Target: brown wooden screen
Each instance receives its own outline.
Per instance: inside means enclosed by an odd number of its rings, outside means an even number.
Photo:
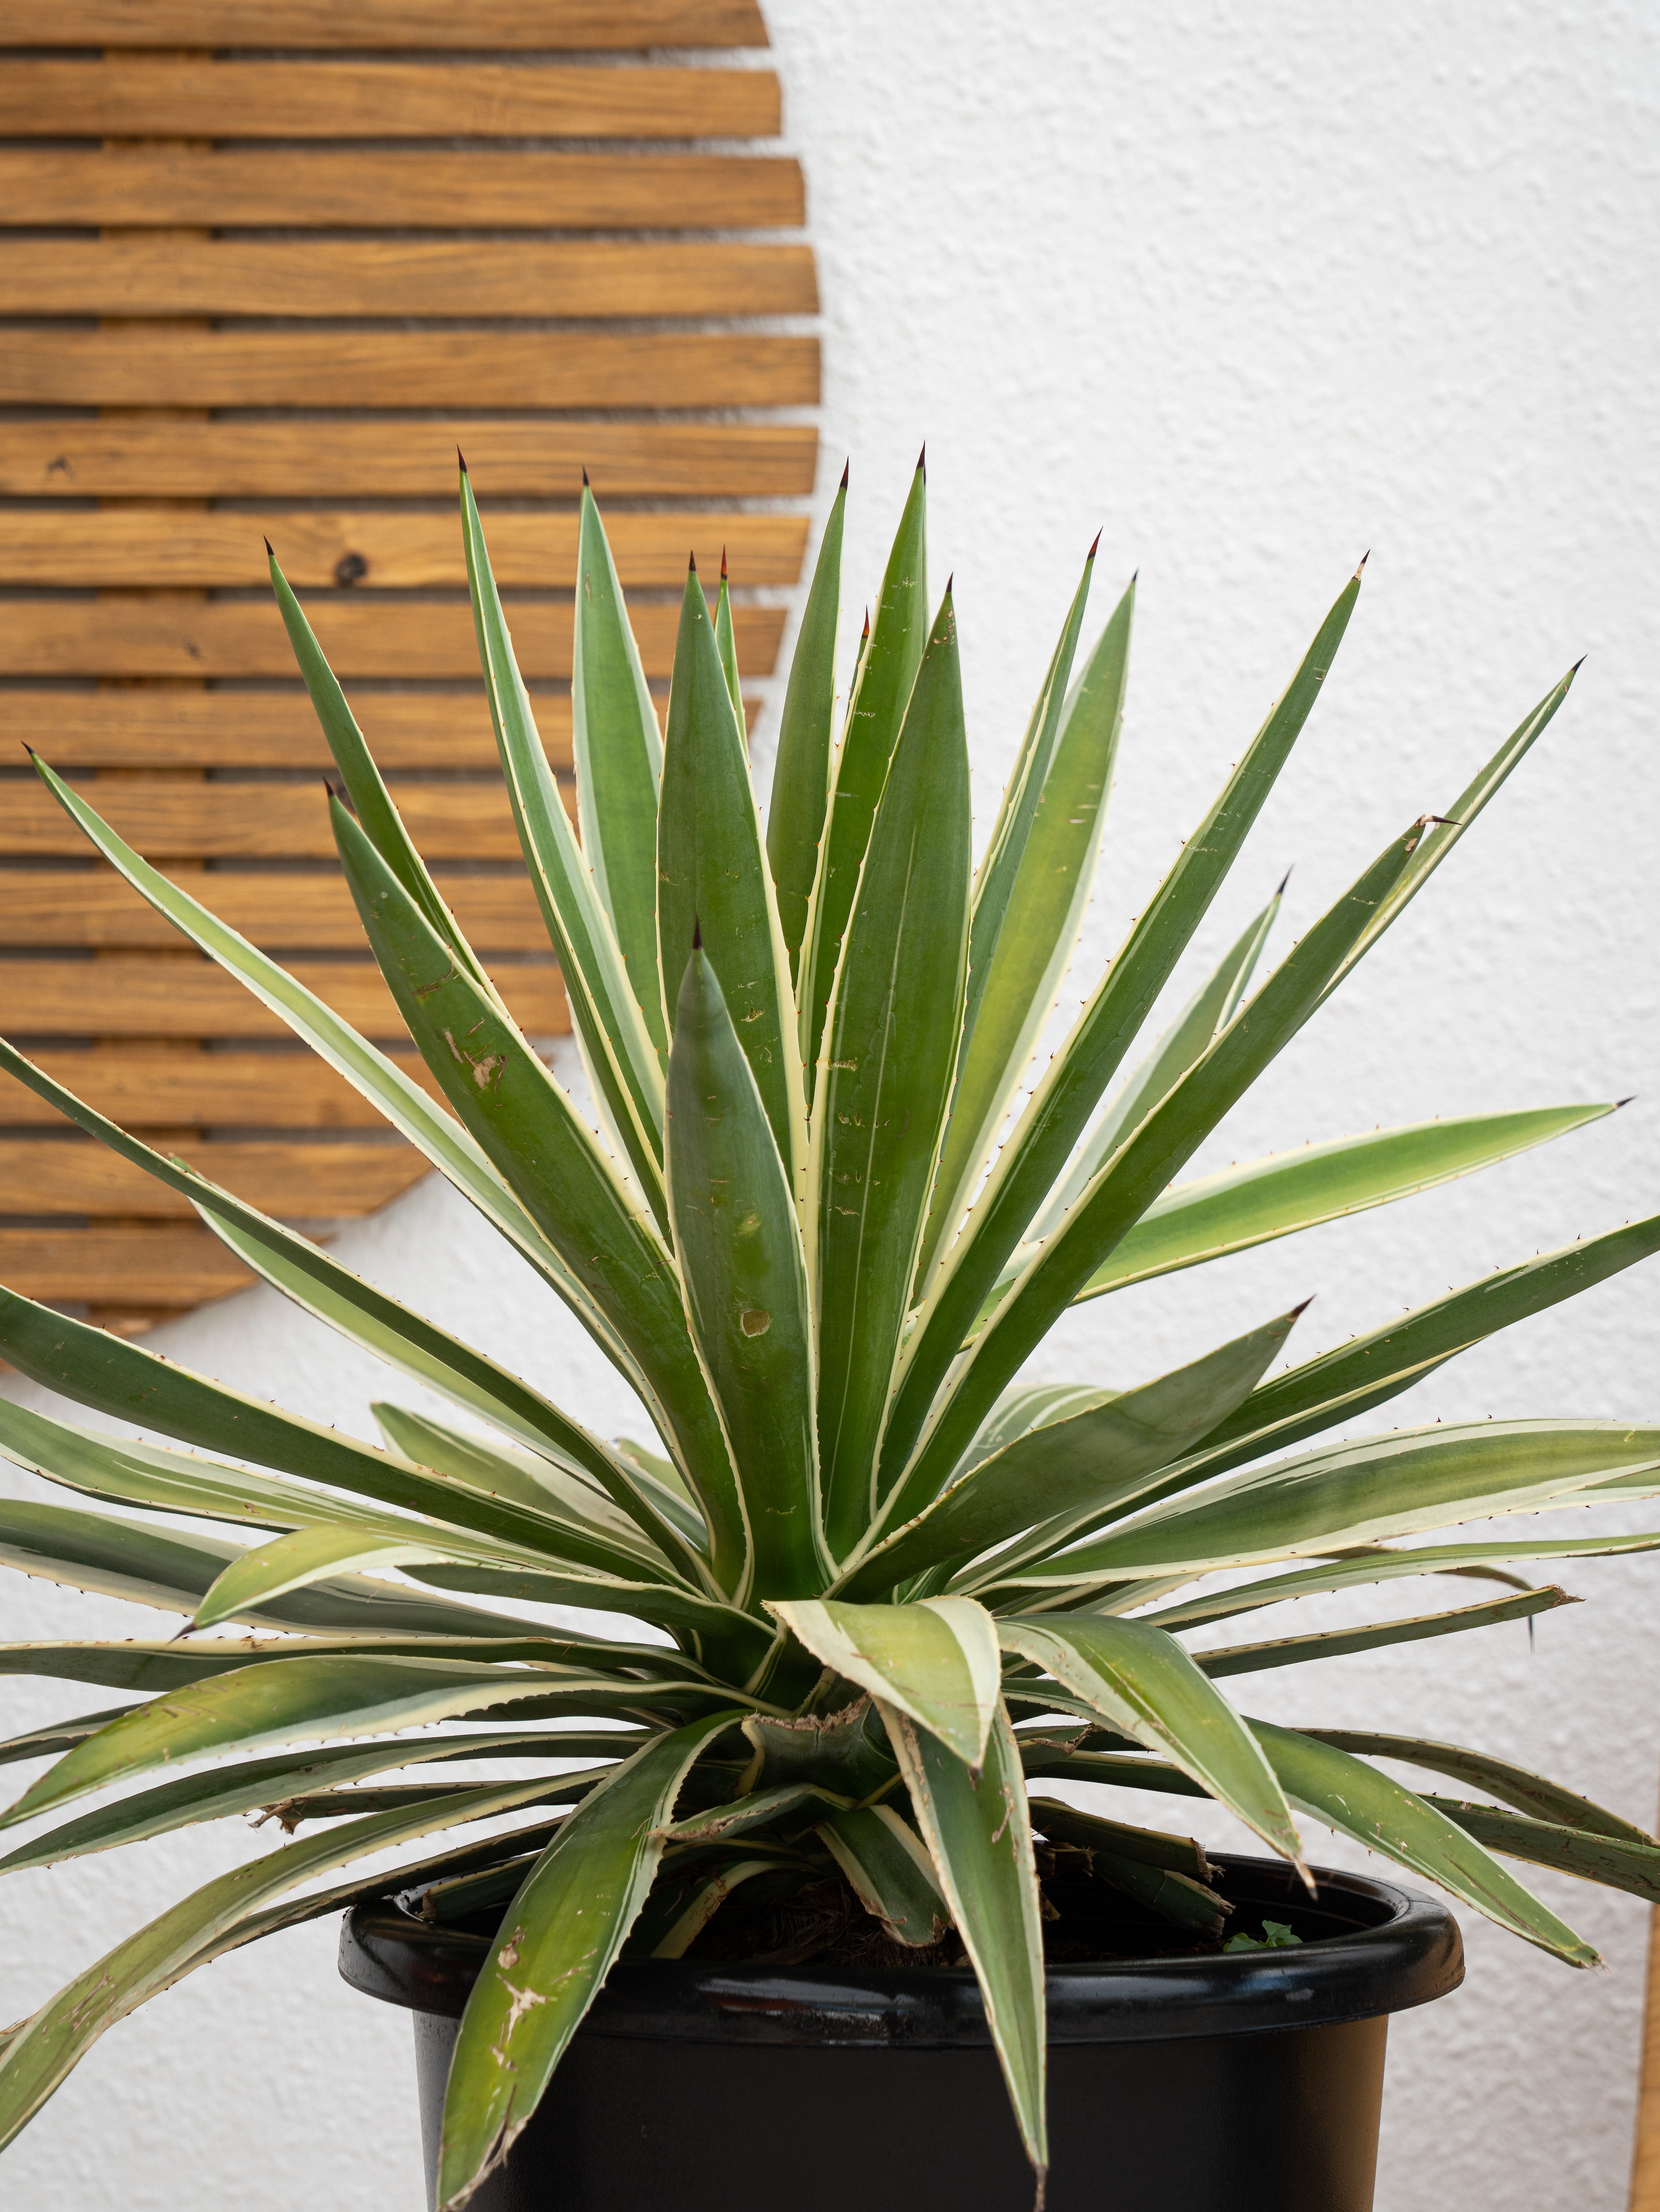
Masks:
[[[566,1028],[559,979],[517,856],[478,680],[454,497],[457,443],[466,452],[545,739],[566,766],[576,500],[585,465],[605,508],[649,675],[666,678],[688,549],[712,567],[725,545],[738,586],[795,582],[805,534],[816,433],[767,414],[817,399],[817,343],[787,323],[817,307],[809,248],[797,163],[730,145],[778,133],[780,90],[770,70],[656,59],[648,50],[762,46],[755,0],[68,0],[45,12],[0,1],[0,680],[10,734],[86,785],[117,829],[379,1040],[402,1036],[335,868],[318,775],[327,761],[266,586],[261,537],[269,533],[348,691],[415,834],[529,1032]],[[188,948],[102,865],[10,748],[0,756],[0,1027],[100,1107],[283,1216],[318,1224],[374,1210],[422,1173],[421,1160],[239,988]],[[127,1331],[235,1287],[247,1277],[175,1197],[58,1123],[22,1088],[0,1078],[0,1281]],[[740,604],[736,630],[746,673],[772,667],[783,616]]]

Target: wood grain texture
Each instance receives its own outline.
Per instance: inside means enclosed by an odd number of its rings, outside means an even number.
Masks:
[[[397,48],[488,50],[493,48],[558,50],[766,46],[768,36],[756,0],[466,0],[463,7],[451,0],[288,0],[276,18],[265,0],[67,0],[44,26],[39,12],[8,0],[0,9],[0,45],[23,46],[40,44],[49,31],[53,46],[194,48],[270,47],[279,31],[283,45],[297,50]]]
[[[247,1286],[255,1278],[204,1228],[155,1224],[94,1227],[76,1231],[0,1227],[0,1281],[21,1294],[50,1304],[105,1303],[118,1295],[128,1308],[182,1310]]]
[[[0,673],[27,677],[65,676],[235,678],[289,676],[294,663],[276,607],[268,601],[198,601],[135,596],[100,600],[0,599]],[[344,592],[309,598],[306,611],[339,678],[441,678],[471,677],[478,665],[470,608],[456,601],[375,600]],[[527,678],[569,678],[572,657],[572,615],[569,605],[509,600],[507,614],[522,671]],[[782,632],[783,610],[743,606],[734,611],[740,667],[747,675],[765,675],[773,665]],[[667,678],[671,666],[678,611],[672,605],[647,603],[633,608],[633,627],[647,675]]]
[[[185,422],[138,419],[0,421],[0,495],[27,497],[293,498],[301,488],[311,497],[455,497],[457,447],[464,452],[480,497],[578,498],[585,467],[599,499],[766,497],[809,494],[814,487],[818,434],[810,425],[448,418],[434,421]],[[6,332],[0,354],[18,334]]]
[[[176,859],[330,860],[336,850],[321,781],[219,784],[124,780],[82,785],[82,794],[130,845],[157,863]],[[520,849],[503,785],[495,779],[488,783],[402,784],[395,791],[399,810],[419,848],[431,858],[517,861]],[[0,855],[9,858],[83,857],[88,851],[86,837],[38,779],[0,783]],[[27,877],[15,871],[0,873],[0,904],[28,896]]]
[[[112,870],[95,865],[80,868],[0,869],[0,947],[178,947],[179,933]],[[363,942],[358,917],[342,878],[335,871],[297,873],[220,868],[189,877],[185,886],[241,935],[273,952],[360,947]],[[548,934],[527,878],[520,869],[503,876],[458,875],[439,867],[434,873],[468,940],[482,953],[547,951]]]
[[[1651,1910],[1650,1917],[1643,2034],[1639,2078],[1628,2212],[1660,2212],[1660,1913]]]
[[[513,150],[200,150],[123,146],[102,151],[42,148],[0,151],[0,224],[296,228],[635,229],[797,228],[804,221],[804,184],[798,162],[781,156],[569,153]]]
[[[94,331],[15,327],[0,333],[0,405],[245,408],[645,409],[766,408],[816,404],[819,394],[818,341],[796,336],[573,329],[554,333],[518,330],[190,330],[118,326]]]
[[[362,1216],[391,1201],[428,1171],[425,1158],[403,1142],[228,1142],[182,1143],[176,1149],[201,1171],[264,1211],[282,1218],[336,1218]],[[48,1139],[0,1138],[0,1214],[9,1206],[31,1215],[116,1216],[145,1218],[194,1220],[189,1200],[88,1138]]]
[[[56,768],[115,767],[328,769],[331,756],[302,690],[246,691],[159,684],[97,691],[21,688],[7,692],[4,702],[7,744],[31,745]],[[462,691],[357,691],[352,703],[378,763],[385,769],[482,769],[497,766],[497,749],[482,685]],[[569,694],[531,693],[537,726],[550,762],[560,771],[573,765]]]
[[[457,512],[320,512],[267,504],[232,512],[193,513],[139,507],[89,512],[0,507],[0,584],[55,586],[258,587],[269,582],[264,539],[271,540],[288,580],[298,588],[348,583],[371,587],[465,586],[467,574]],[[683,584],[689,551],[712,574],[726,553],[735,586],[792,584],[798,578],[807,539],[807,519],[797,514],[697,512],[663,514],[624,511],[609,519],[607,532],[625,590],[676,590]],[[574,589],[578,580],[578,516],[573,513],[494,512],[486,499],[484,518],[494,574],[500,586]]]
[[[524,137],[676,139],[774,137],[780,128],[780,94],[777,76],[764,70],[530,66],[458,61],[439,67],[405,62],[132,59],[10,60],[0,73],[0,136],[241,139]]]
[[[98,239],[0,239],[0,299],[9,314],[155,318],[208,316],[640,318],[753,317],[813,313],[818,301],[811,248],[796,245],[592,240],[518,240],[403,239],[275,240],[243,238],[199,240],[159,238],[142,233]]]
[[[45,1072],[98,1111],[130,1128],[198,1127],[224,1129],[385,1128],[385,1120],[361,1095],[310,1053],[303,1050],[148,1050],[136,1045],[124,1052],[44,1049],[30,1055]],[[31,1091],[9,1076],[0,1075],[0,1127],[64,1127],[64,1118]],[[388,1055],[433,1096],[437,1087],[417,1055],[408,1046]]]
[[[0,1032],[14,1039],[59,1036],[266,1038],[289,1036],[287,1026],[216,965],[192,955],[153,959],[138,955],[118,960],[9,959],[0,963]],[[367,961],[286,963],[291,974],[354,1026],[373,1038],[403,1036],[402,1024],[378,969]],[[496,969],[496,982],[522,1028],[536,1036],[565,1034],[569,1020],[558,971],[549,965],[501,964]]]

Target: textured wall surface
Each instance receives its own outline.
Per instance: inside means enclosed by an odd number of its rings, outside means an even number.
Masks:
[[[1660,1203],[1655,968],[1654,583],[1656,29],[1652,12],[1613,3],[1333,10],[1295,4],[997,8],[988,0],[770,0],[791,141],[806,159],[827,313],[825,497],[847,450],[854,466],[847,622],[876,575],[918,441],[929,439],[936,589],[955,568],[979,804],[988,817],[1084,548],[1103,527],[1097,617],[1140,563],[1139,634],[1115,816],[1078,972],[1087,983],[1153,887],[1363,550],[1373,549],[1359,614],[1317,715],[1198,951],[1215,952],[1293,862],[1285,937],[1303,929],[1391,831],[1452,799],[1473,768],[1575,658],[1590,655],[1566,709],[1457,858],[1211,1149],[1212,1162],[1433,1114],[1646,1093],[1622,1115],[1471,1183],[1085,1310],[1044,1352],[1039,1374],[1134,1382],[1315,1291],[1297,1349],[1304,1355],[1491,1267]],[[407,2023],[336,1983],[327,1925],[225,1961],[114,2033],[6,2158],[4,2201],[23,2211],[409,2211],[419,2203]],[[1465,1990],[1395,2027],[1378,2202],[1383,2212],[1471,2212],[1512,2197],[1547,2212],[1613,2212],[1624,2204],[1646,1915],[1634,1902],[1541,1876],[1538,1887],[1607,1954],[1608,1972],[1577,1975],[1475,1923]],[[1660,1562],[1575,1565],[1562,1578],[1590,1603],[1521,1628],[1267,1676],[1249,1703],[1268,1716],[1472,1739],[1644,1816],[1660,1777]],[[598,1425],[629,1426],[627,1397],[483,1227],[430,1183],[340,1242],[350,1261],[514,1362]],[[1655,1415],[1660,1272],[1651,1268],[1463,1359],[1397,1404],[1401,1421],[1513,1413]],[[0,2020],[14,2015],[188,1884],[264,1845],[264,1835],[216,1829],[12,1883],[0,1919]],[[368,1366],[258,1291],[168,1332],[176,1356],[367,1435]],[[151,1633],[153,1616],[9,1582],[7,1634]],[[94,1701],[73,1689],[8,1685],[15,1727]]]

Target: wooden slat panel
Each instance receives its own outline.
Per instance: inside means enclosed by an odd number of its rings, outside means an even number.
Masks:
[[[291,1033],[241,986],[203,958],[148,959],[136,956],[130,959],[75,961],[21,958],[0,961],[0,1034],[15,1036],[286,1036]],[[372,963],[291,963],[290,972],[347,1020],[371,1036],[397,1036],[403,1028],[387,989]],[[534,1035],[563,1034],[569,1024],[560,976],[550,965],[500,965],[497,983],[522,1027]]]
[[[288,0],[276,15],[265,0],[68,0],[45,22],[37,9],[8,0],[0,9],[0,46],[188,48],[269,47],[277,40],[290,49],[460,48],[472,52],[497,48],[628,50],[662,46],[686,47],[765,46],[769,41],[756,0],[466,0],[463,7],[451,0]]]
[[[819,352],[815,339],[787,336],[572,330],[552,333],[524,331],[187,330],[118,327],[97,331],[14,328],[0,333],[0,404],[241,408],[279,407],[695,409],[813,405],[819,397]]]
[[[469,61],[439,67],[397,62],[179,61],[9,61],[0,74],[0,136],[18,137],[264,138],[530,137],[622,138],[768,137],[780,130],[780,87],[772,71],[501,65]]]
[[[0,601],[0,673],[33,676],[252,678],[288,676],[294,663],[286,635],[274,606],[251,600],[186,604],[135,599],[67,602],[45,599]],[[477,671],[476,645],[470,608],[455,603],[391,599],[374,602],[345,593],[308,601],[308,613],[336,675],[344,678],[442,678],[470,676]],[[569,678],[572,656],[572,615],[568,605],[520,602],[507,608],[521,669],[527,677]],[[740,665],[748,675],[770,672],[782,633],[783,610],[746,606],[734,611]],[[667,678],[671,667],[678,611],[674,605],[645,603],[633,610],[633,627],[647,675]]]
[[[269,581],[264,540],[270,538],[290,582],[300,587],[349,583],[386,588],[465,584],[467,576],[457,512],[330,513],[266,506],[248,511],[196,513],[138,507],[96,513],[0,507],[0,582],[38,586],[257,586]],[[712,574],[725,551],[735,586],[792,584],[798,577],[807,536],[807,519],[792,514],[682,513],[618,513],[607,520],[608,535],[625,589],[678,589],[684,582],[688,550]],[[494,571],[500,585],[573,589],[578,580],[578,518],[573,513],[494,512],[486,500],[485,518]]]
[[[129,1128],[197,1127],[231,1128],[384,1128],[386,1122],[357,1091],[309,1051],[205,1050],[149,1052],[137,1046],[124,1053],[44,1050],[31,1055],[45,1072],[90,1105]],[[64,1127],[63,1117],[16,1080],[0,1075],[0,1127]],[[432,1093],[437,1089],[418,1056],[408,1046],[388,1055]]]
[[[809,425],[448,419],[431,421],[186,422],[137,419],[0,422],[0,494],[33,497],[291,497],[302,489],[314,497],[454,497],[457,446],[464,453],[482,496],[576,498],[585,466],[599,498],[778,496],[813,490],[818,436]],[[0,352],[8,352],[18,333],[6,332]]]
[[[678,229],[699,224],[726,229],[799,226],[804,219],[804,187],[799,164],[789,158],[717,155],[569,154],[518,151],[215,151],[123,147],[118,150],[0,150],[0,224],[303,228]]]
[[[112,871],[101,868],[0,870],[0,945],[39,947],[178,947],[179,933]],[[361,947],[360,925],[343,880],[336,874],[243,872],[221,869],[191,880],[186,887],[239,933],[271,951]],[[439,869],[437,880],[470,943],[483,954],[546,951],[549,939],[528,878],[521,872],[499,877],[445,874]]]
[[[106,1302],[118,1289],[124,1302],[135,1308],[185,1309],[245,1287],[255,1279],[206,1229],[159,1224],[94,1228],[68,1234],[61,1231],[0,1228],[0,1282],[23,1295],[50,1303]]]
[[[3,698],[7,742],[32,746],[58,769],[102,766],[328,769],[331,758],[304,691],[212,690],[162,685],[96,692],[45,688],[8,690]],[[495,768],[499,757],[482,687],[462,693],[358,691],[352,703],[379,763],[385,769],[474,769]],[[570,697],[542,692],[531,693],[538,727],[551,763],[560,770],[572,766]]]
[[[0,239],[0,299],[9,314],[130,317],[240,316],[356,317],[718,317],[813,313],[818,304],[811,248],[798,246],[671,240],[208,240],[158,239],[141,234],[101,239]]]
[[[213,784],[124,780],[83,787],[84,794],[128,842],[150,859],[308,860],[333,858],[336,850],[321,784]],[[520,849],[503,785],[498,781],[484,784],[400,785],[396,795],[401,813],[419,848],[432,859],[518,860]],[[0,856],[35,858],[86,855],[85,836],[45,787],[33,778],[0,783]],[[0,872],[0,904],[28,897],[28,877],[20,872]]]
[[[324,1143],[239,1142],[186,1144],[178,1148],[197,1168],[268,1212],[288,1218],[350,1218],[373,1212],[427,1173],[425,1158],[404,1143]],[[194,1219],[190,1201],[95,1142],[65,1139],[0,1139],[0,1208],[35,1215],[112,1215],[141,1218]]]

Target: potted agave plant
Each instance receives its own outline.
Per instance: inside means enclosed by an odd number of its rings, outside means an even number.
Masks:
[[[1131,594],[1081,656],[1089,568],[1070,606],[977,872],[953,598],[929,605],[919,469],[834,732],[843,487],[828,520],[789,683],[766,830],[752,794],[728,600],[688,578],[661,737],[595,503],[584,495],[573,690],[579,843],[537,738],[463,470],[461,507],[482,661],[523,851],[561,968],[593,1098],[591,1121],[521,1036],[412,845],[300,609],[273,562],[276,594],[339,769],[333,828],[367,938],[443,1103],[124,844],[43,762],[45,783],[123,876],[356,1086],[492,1223],[637,1392],[657,1440],[615,1443],[294,1232],[97,1115],[9,1046],[4,1067],[177,1191],[268,1284],[460,1413],[457,1425],[385,1404],[377,1449],[4,1291],[0,1352],[35,1382],[190,1449],[132,1442],[0,1401],[0,1451],[100,1507],[0,1503],[7,1561],[190,1616],[182,1638],[12,1648],[3,1662],[130,1694],[131,1701],[9,1741],[0,1759],[52,1758],[3,1824],[67,1814],[3,1862],[39,1867],[210,1818],[274,1807],[290,1838],[184,1899],[9,2032],[0,2062],[0,2141],[20,2130],[102,2030],[192,1969],[272,1930],[344,1908],[347,1979],[415,2012],[433,2205],[706,2208],[779,2194],[797,2207],[1022,2206],[1049,2181],[1051,2205],[1360,2212],[1370,2201],[1386,2015],[1457,1984],[1459,1938],[1445,1908],[1393,1883],[1310,1866],[1295,1815],[1326,1825],[1573,1966],[1595,1955],[1494,1854],[1660,1898],[1660,1849],[1636,1826],[1530,1772],[1457,1745],[1251,1721],[1223,1692],[1227,1677],[1534,1616],[1563,1600],[1513,1565],[1660,1545],[1660,1535],[1421,1539],[1463,1523],[1660,1491],[1660,1428],[1552,1418],[1450,1425],[1323,1443],[1469,1346],[1654,1252],[1660,1217],[1529,1259],[1270,1379],[1294,1312],[1132,1389],[1021,1385],[1027,1358],[1072,1304],[1445,1182],[1596,1118],[1605,1106],[1495,1114],[1372,1133],[1183,1181],[1183,1166],[1445,859],[1562,703],[1565,678],[1445,811],[1390,836],[1354,885],[1256,982],[1271,902],[1161,1035],[1148,1022],[1306,721],[1358,597],[1358,574],[1039,1077],[1032,1059],[1075,943],[1104,822],[1125,694]],[[1192,1648],[1190,1632],[1310,1595],[1427,1576],[1488,1577],[1498,1592],[1381,1626]],[[1216,1800],[1269,1854],[1225,1857],[1135,1817],[1138,1792]],[[225,1542],[100,1510],[110,1504],[242,1530]],[[560,1623],[570,1607],[618,1619],[614,1638]],[[1415,1792],[1372,1763],[1381,1756],[1441,1787]]]

